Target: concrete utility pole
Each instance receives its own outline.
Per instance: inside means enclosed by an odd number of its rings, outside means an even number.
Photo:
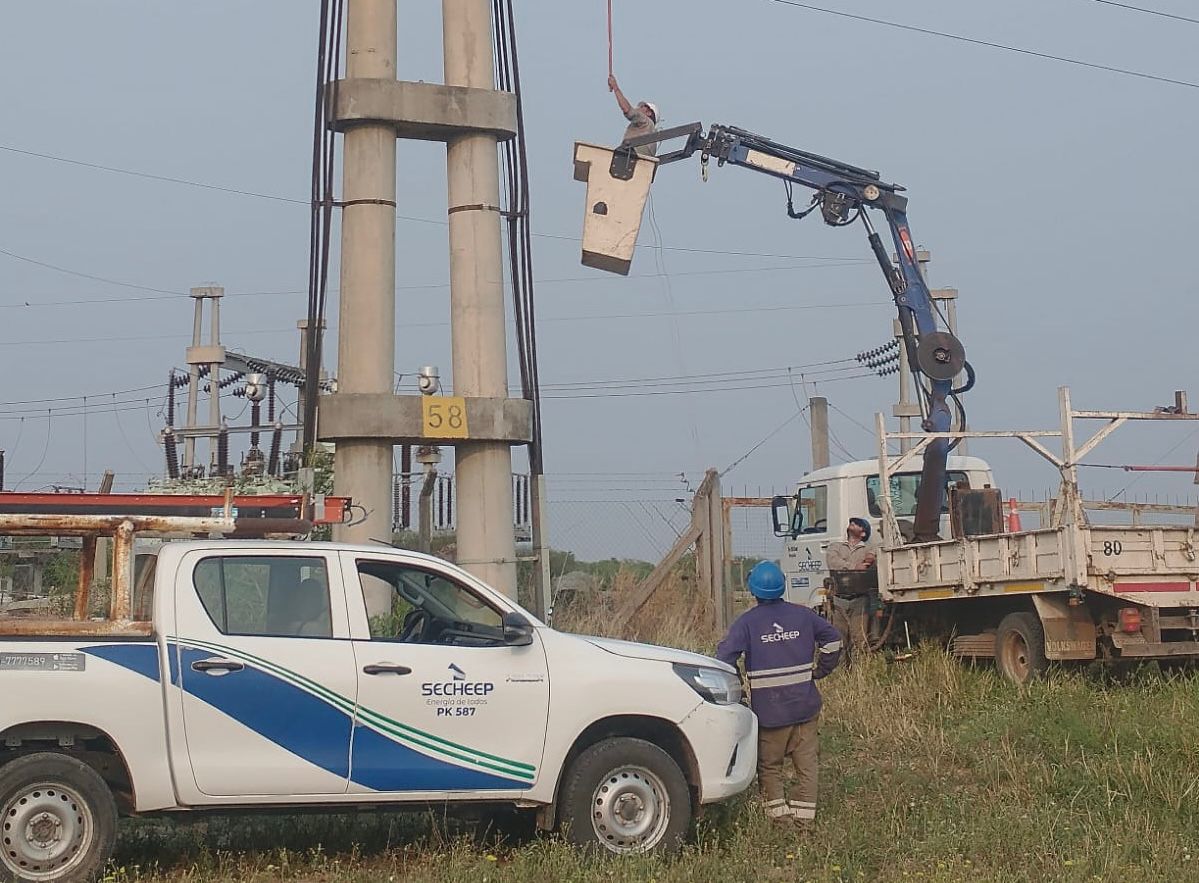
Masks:
[[[447,142],[453,385],[456,396],[502,399],[508,397],[506,337],[499,203],[499,179],[496,135],[485,132],[468,132],[451,137]],[[457,528],[458,561],[491,585],[514,597],[516,590],[515,540],[513,527],[512,460],[510,447],[502,441],[464,441],[457,446],[455,468],[459,499],[470,503],[460,507]],[[492,90],[494,74],[491,0],[445,0],[443,7],[444,68],[446,85]]]
[[[516,96],[495,90],[490,0],[443,0],[444,85],[396,80],[396,0],[348,0],[347,78],[339,82],[329,124],[345,133],[338,391],[320,398],[319,439],[336,443],[335,481],[338,493],[349,495],[369,513],[364,523],[338,531],[338,538],[357,540],[390,535],[392,445],[399,443],[456,446],[456,475],[460,496],[457,544],[459,564],[514,598],[516,577],[510,445],[529,443],[532,437],[532,406],[526,399],[508,399],[500,227],[497,140],[516,136]],[[420,396],[393,394],[395,300],[394,295],[395,138],[446,141],[448,173],[453,396],[443,396],[435,383]]]
[[[809,398],[811,440],[812,470],[821,469],[830,466],[829,428],[828,413],[829,406],[827,398],[822,396],[817,396]]]
[[[341,249],[337,394],[390,394],[393,388],[395,336],[396,128],[382,120],[362,120],[345,129],[343,148],[343,210],[341,226]],[[391,496],[393,443],[391,439],[352,437],[336,440],[334,475],[338,493],[351,496],[367,513],[359,524],[335,529],[339,540],[364,542],[373,537],[387,539],[392,535]],[[397,0],[349,0],[347,9],[346,78],[395,82],[397,58]]]

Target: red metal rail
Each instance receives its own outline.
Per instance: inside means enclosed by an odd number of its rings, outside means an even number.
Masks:
[[[0,492],[0,515],[71,515],[205,517],[219,517],[225,513],[226,497],[222,495],[89,494],[22,493]],[[302,495],[275,495],[236,495],[231,498],[232,516],[241,524],[259,519],[305,520],[315,524],[338,524],[346,520],[350,503],[350,498],[325,496],[323,507],[313,504]]]

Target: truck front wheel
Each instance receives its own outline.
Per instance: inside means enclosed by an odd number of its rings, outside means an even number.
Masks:
[[[1006,615],[1001,621],[996,634],[995,649],[996,664],[999,671],[1005,678],[1017,684],[1026,684],[1043,676],[1048,667],[1048,661],[1046,657],[1044,630],[1039,618],[1034,612],[1017,612]]]
[[[613,855],[650,852],[669,853],[678,849],[691,821],[691,799],[685,777],[673,759],[659,747],[642,739],[614,736],[585,749],[571,765],[562,784],[560,808],[568,839],[577,846],[599,848]]]
[[[17,758],[0,769],[0,879],[25,883],[83,883],[97,876],[112,854],[116,838],[117,808],[111,791],[97,772],[77,759],[58,753],[36,753]]]

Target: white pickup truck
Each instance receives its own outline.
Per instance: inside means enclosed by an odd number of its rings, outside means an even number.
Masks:
[[[453,804],[526,809],[542,828],[563,828],[571,841],[620,853],[670,849],[678,845],[699,806],[736,795],[750,784],[756,764],[756,719],[743,704],[735,670],[711,658],[670,648],[559,633],[466,572],[440,559],[388,547],[264,540],[192,540],[164,543],[155,557],[133,562],[131,529],[119,530],[110,616],[100,619],[0,620],[0,814],[3,823],[0,878],[27,881],[89,880],[103,867],[113,847],[118,814]],[[153,611],[150,621],[137,622],[137,608]]]

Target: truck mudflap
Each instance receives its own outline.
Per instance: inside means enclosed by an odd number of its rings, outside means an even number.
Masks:
[[[1053,660],[1091,660],[1097,657],[1097,629],[1086,607],[1080,604],[1070,605],[1065,595],[1035,594],[1032,599],[1044,630],[1046,658]]]

